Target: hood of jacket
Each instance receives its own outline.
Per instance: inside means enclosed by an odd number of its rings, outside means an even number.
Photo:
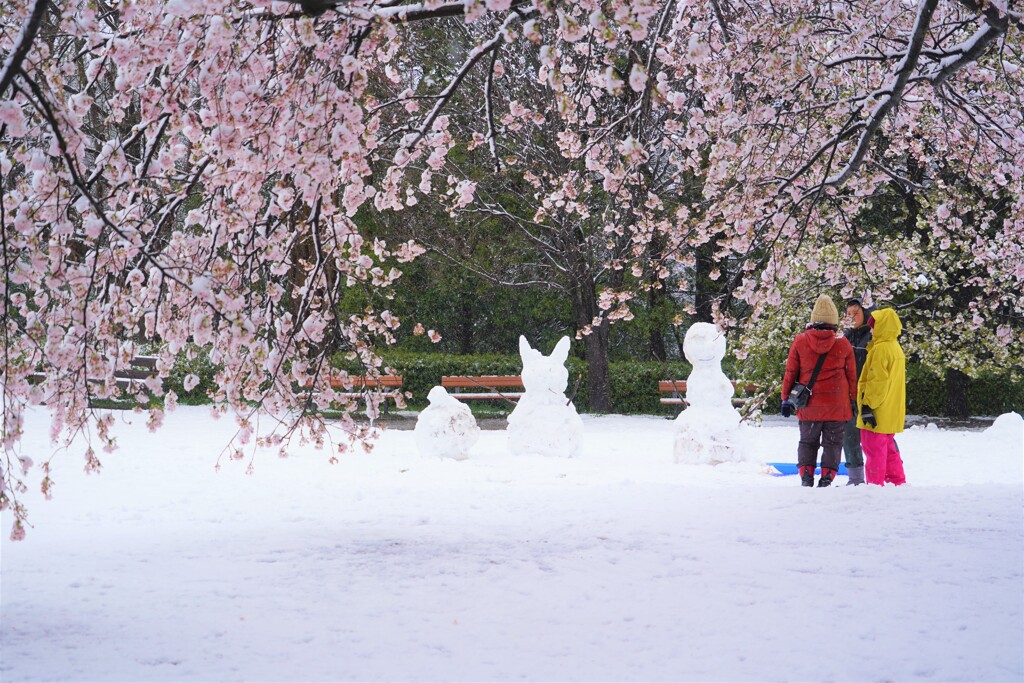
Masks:
[[[883,308],[873,312],[874,323],[872,339],[879,342],[884,341],[893,341],[901,334],[902,328],[902,324],[895,310],[888,308]]]
[[[837,339],[836,332],[831,330],[823,329],[807,329],[802,334],[808,341],[810,347],[815,353],[822,354],[831,350],[836,343]]]

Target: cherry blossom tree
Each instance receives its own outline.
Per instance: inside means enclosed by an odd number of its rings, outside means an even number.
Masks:
[[[115,373],[142,349],[153,350],[161,377],[188,342],[206,346],[218,364],[216,410],[233,412],[240,429],[229,453],[243,456],[248,443],[284,446],[292,433],[321,444],[328,437],[318,412],[339,400],[330,356],[345,352],[372,374],[381,370],[374,347],[389,340],[400,321],[386,309],[388,291],[419,247],[364,239],[351,219],[368,202],[381,211],[401,211],[426,193],[456,210],[494,208],[473,178],[454,172],[449,153],[460,144],[488,149],[498,170],[517,122],[556,137],[563,162],[532,174],[539,199],[532,222],[550,226],[577,222],[596,193],[609,197],[598,225],[612,244],[610,267],[643,274],[656,237],[658,256],[691,268],[700,247],[725,264],[716,315],[723,325],[759,324],[797,291],[827,285],[881,300],[892,298],[910,272],[927,271],[935,248],[953,255],[945,288],[972,286],[964,325],[1001,334],[1021,328],[1024,228],[1021,12],[1012,0],[779,0],[768,2],[653,0],[487,0],[242,2],[182,0],[55,3],[45,0],[16,0],[0,9],[0,249],[3,257],[2,504],[14,508],[14,538],[23,537],[26,513],[17,496],[30,484],[52,491],[48,462],[35,465],[19,446],[28,405],[45,404],[52,413],[54,439],[92,432],[100,448],[111,448],[111,416],[91,411],[88,398],[113,395]],[[419,81],[405,25],[461,16],[475,41],[442,82]],[[873,198],[893,187],[914,191],[917,238],[889,239],[862,221]],[[544,99],[527,103],[495,96],[494,81],[504,63],[532,64]],[[612,282],[582,336],[594,335],[613,316],[626,317],[633,292]],[[358,315],[338,315],[338,293],[351,285],[371,288],[382,301]],[[174,402],[157,378],[138,394],[155,429]],[[450,119],[458,102],[477,126],[454,129]],[[357,442],[366,432],[347,413],[341,424]],[[85,467],[96,471],[101,461],[89,445]],[[404,85],[382,100],[382,82]],[[744,302],[750,319],[737,319],[736,301]],[[687,183],[661,182],[665,169]]]
[[[748,259],[736,295],[755,303],[754,320],[781,300],[799,264],[825,282],[878,299],[889,299],[905,273],[916,269],[915,253],[902,242],[886,246],[857,221],[874,196],[893,187],[913,190],[921,207],[916,219],[936,237],[935,246],[944,251],[957,242],[983,274],[978,295],[968,306],[985,320],[1008,315],[1019,322],[1021,309],[1014,291],[1024,274],[1022,197],[1021,16],[1012,3],[934,2],[815,2],[690,4],[673,35],[683,46],[665,50],[676,59],[671,66],[689,74],[704,102],[698,107],[675,106],[681,125],[672,137],[677,150],[693,169],[706,169],[704,231],[725,233],[722,250]],[[1004,197],[1002,215],[976,210],[987,197]],[[838,259],[821,259],[824,245],[838,246]],[[958,215],[977,213],[977,219],[965,223]]]
[[[786,316],[777,314],[780,308],[805,308],[822,289],[897,306],[907,321],[907,349],[937,371],[976,373],[982,366],[1002,366],[1022,354],[1022,306],[1018,294],[1024,272],[1024,214],[1021,16],[1014,3],[960,2],[879,3],[836,2],[691,6],[688,52],[673,50],[707,99],[675,138],[694,169],[707,168],[705,232],[724,235],[722,254],[744,260],[745,275],[726,290],[753,304],[745,341],[748,350],[769,342]],[[880,218],[875,208],[896,196],[901,208]]]
[[[501,285],[543,287],[560,292],[569,303],[588,366],[589,407],[598,412],[611,410],[608,364],[611,323],[633,317],[628,304],[644,286],[652,288],[660,283],[651,271],[663,271],[662,263],[650,266],[649,248],[655,236],[671,227],[667,220],[679,194],[679,177],[665,152],[656,150],[663,131],[643,74],[661,35],[668,28],[671,6],[664,6],[655,28],[642,37],[608,23],[602,35],[587,27],[587,17],[562,16],[560,23],[540,24],[534,19],[513,27],[499,18],[483,18],[472,25],[461,43],[447,38],[450,53],[467,52],[465,60],[425,72],[406,69],[396,76],[389,101],[394,114],[403,93],[429,93],[425,80],[453,80],[476,55],[471,46],[502,36],[539,45],[555,44],[562,26],[574,25],[576,46],[555,57],[552,50],[512,50],[508,44],[493,51],[489,62],[463,76],[463,94],[453,93],[449,106],[456,114],[439,117],[455,145],[462,141],[464,152],[410,161],[406,173],[418,181],[414,201],[438,201],[432,187],[436,177],[453,179],[460,191],[439,196],[451,216],[462,224],[496,222],[516,236],[517,256],[503,270],[458,258],[455,250],[438,246],[446,241],[444,235],[419,240],[457,264]],[[606,65],[596,77],[588,71],[595,64]],[[417,36],[427,33],[412,25],[408,31]],[[423,45],[428,41],[416,38],[407,42]]]
[[[385,291],[400,274],[396,265],[417,255],[417,247],[366,241],[350,218],[375,190],[363,182],[379,133],[361,105],[369,66],[388,61],[398,45],[388,45],[390,26],[369,13],[327,23],[294,13],[293,5],[245,6],[227,2],[82,3],[67,11],[58,4],[38,1],[5,10],[2,125],[3,333],[3,505],[14,507],[14,538],[24,535],[25,510],[17,499],[32,471],[32,454],[19,452],[25,407],[46,404],[53,416],[52,436],[69,440],[82,431],[93,437],[85,453],[87,470],[101,468],[96,448],[112,449],[112,415],[92,412],[89,397],[106,398],[116,393],[115,373],[142,349],[152,348],[160,375],[135,391],[155,429],[177,397],[164,395],[161,381],[187,341],[206,347],[220,368],[214,399],[220,410],[233,409],[239,430],[229,455],[241,459],[247,444],[282,446],[293,433],[319,444],[328,437],[317,411],[342,401],[330,379],[346,379],[327,362],[339,350],[361,363],[369,375],[381,371],[372,345],[388,341],[398,322],[388,311],[374,308],[343,318],[334,314],[339,289],[361,283]],[[345,413],[341,424],[353,440],[364,440],[367,430]],[[52,490],[48,461],[36,466],[44,493]]]

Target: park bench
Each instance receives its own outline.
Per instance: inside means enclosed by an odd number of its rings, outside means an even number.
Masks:
[[[661,396],[660,403],[664,405],[686,405],[684,396],[687,384],[685,380],[663,380],[658,382],[659,388],[659,394],[668,394],[668,396]],[[733,406],[740,407],[746,404],[760,389],[758,385],[750,383],[743,384],[733,381],[732,384],[734,388],[739,390],[742,396],[735,396],[732,400]]]
[[[157,362],[157,356],[135,356],[129,362],[128,366],[115,371],[114,378],[117,387],[122,394],[133,393],[138,387],[144,387],[147,381],[158,375],[156,366]],[[30,375],[30,380],[41,381],[47,377],[46,373],[37,372]],[[107,381],[99,378],[88,378],[87,383],[91,387]],[[89,396],[90,404],[94,398],[93,392],[90,388]]]
[[[136,356],[131,359],[128,367],[115,372],[115,380],[119,389],[123,391],[135,388],[135,385],[143,383],[152,378],[157,376],[157,356]]]
[[[378,377],[356,376],[349,376],[345,379],[337,378],[330,378],[330,386],[336,390],[341,390],[340,397],[347,400],[352,399],[357,400],[366,396],[373,390],[380,389],[385,400],[383,404],[383,411],[387,413],[388,406],[387,399],[397,400],[402,397],[403,377],[398,375],[383,375]]]
[[[514,402],[524,395],[522,377],[518,376],[442,376],[441,386],[448,390],[452,397],[461,400],[506,400]],[[451,389],[458,390],[453,393]]]

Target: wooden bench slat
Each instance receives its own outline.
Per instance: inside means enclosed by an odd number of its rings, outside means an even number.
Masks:
[[[688,405],[688,402],[684,399],[680,397],[672,397],[668,398],[661,398],[660,403],[664,405]],[[731,400],[733,407],[742,407],[751,399],[743,398],[733,398]]]
[[[119,380],[144,380],[156,375],[155,369],[153,370],[137,369],[133,368],[115,371],[115,378]]]
[[[477,392],[475,393],[451,393],[450,396],[459,400],[475,400],[482,399],[497,400],[502,399],[517,400],[526,394],[523,392],[498,393],[484,392]]]
[[[131,359],[130,364],[132,366],[149,369],[152,372],[156,372],[157,356],[136,356]]]
[[[660,403],[664,405],[689,405],[683,396],[687,389],[687,382],[683,380],[662,380],[658,382],[659,393],[671,393],[672,397],[660,397]],[[751,383],[739,383],[735,381],[731,381],[734,388],[747,396],[752,395],[761,389],[758,385]],[[734,407],[743,407],[750,399],[746,397],[732,397],[731,402]]]
[[[659,382],[659,392],[664,393],[672,392],[677,390],[685,393],[687,386],[686,380],[663,380]],[[735,390],[737,388],[746,393],[754,393],[760,389],[758,385],[750,383],[741,384],[735,381],[731,381]]]
[[[503,376],[442,376],[441,386],[447,389],[476,389],[480,391],[460,391],[449,394],[458,400],[503,400],[516,401],[526,394],[522,391],[502,391],[506,388],[523,390],[522,376]]]
[[[155,357],[151,357],[153,361],[152,366],[142,363],[137,363],[138,358],[132,359],[131,364],[132,367],[122,368],[115,371],[113,378],[117,385],[122,387],[137,383],[141,383],[157,374],[155,367]],[[33,372],[28,379],[39,381],[45,380],[47,377],[46,373],[38,372]],[[93,383],[98,383],[106,380],[99,378],[89,377],[86,382]]]
[[[384,375],[377,378],[372,378],[364,376],[350,376],[343,380],[342,378],[331,378],[330,381],[331,388],[339,388],[348,389],[388,387],[393,388],[401,388],[403,385],[403,376]]]
[[[521,376],[442,376],[441,386],[448,388],[482,388],[480,389],[507,387],[523,387]]]

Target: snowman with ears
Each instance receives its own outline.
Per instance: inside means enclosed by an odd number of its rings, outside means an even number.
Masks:
[[[510,452],[516,455],[538,455],[572,457],[578,455],[582,446],[583,424],[575,408],[565,394],[568,380],[568,372],[565,365],[570,347],[570,338],[562,337],[549,357],[530,347],[525,337],[521,335],[519,344],[523,367],[522,376],[525,392],[508,418],[507,437]]]
[[[699,464],[715,464],[741,461],[740,416],[731,403],[735,388],[720,367],[726,351],[726,335],[713,324],[697,322],[690,327],[684,338],[684,355],[693,368],[686,382],[686,401],[688,406],[675,420],[675,458],[678,463]]]

